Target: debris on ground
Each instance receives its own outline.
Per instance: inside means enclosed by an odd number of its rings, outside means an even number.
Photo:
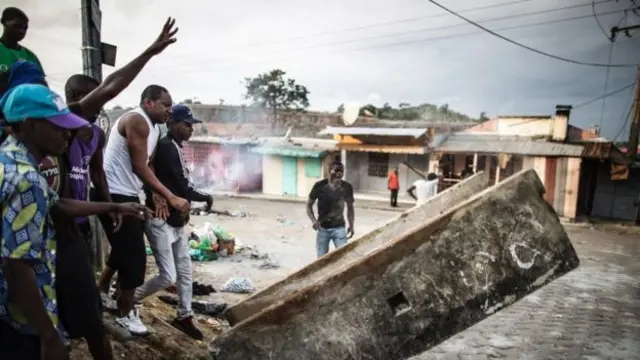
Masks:
[[[220,291],[224,292],[239,293],[250,293],[254,292],[256,288],[252,281],[248,278],[244,277],[233,277],[226,282],[221,288]]]
[[[192,260],[202,262],[217,260],[220,257],[225,257],[234,255],[236,250],[236,242],[235,235],[219,225],[214,225],[209,222],[205,222],[202,226],[194,228],[189,237],[190,256]],[[152,250],[147,246],[147,254],[151,256]]]
[[[216,292],[212,285],[202,284],[196,281],[195,280],[192,284],[192,292],[194,296],[206,296],[212,293]],[[175,284],[166,288],[165,291],[166,291],[173,294],[177,294],[177,287]]]
[[[201,301],[192,301],[191,305],[194,312],[204,315],[212,317],[217,317],[223,313],[227,308],[227,303],[212,303]],[[179,303],[179,299],[177,297],[169,295],[161,295],[157,297],[165,303],[176,307]]]
[[[277,260],[273,259],[267,259],[261,263],[258,267],[261,269],[276,269],[280,268],[280,264]]]
[[[211,214],[227,216],[232,217],[241,217],[243,218],[252,215],[247,212],[241,211],[237,211],[231,212],[227,210],[220,210],[210,209],[208,210],[204,208],[193,208],[190,213],[195,216],[205,216]]]

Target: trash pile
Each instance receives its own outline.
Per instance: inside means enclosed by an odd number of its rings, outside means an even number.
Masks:
[[[205,222],[202,227],[196,227],[191,234],[189,242],[191,258],[196,261],[211,261],[216,260],[220,257],[225,257],[234,255],[235,251],[236,240],[234,234],[228,231],[219,225],[214,225],[209,222]]]

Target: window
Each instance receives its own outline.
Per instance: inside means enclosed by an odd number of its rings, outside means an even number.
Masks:
[[[388,176],[389,166],[389,155],[385,153],[369,153],[368,172],[368,176],[385,178]]]
[[[305,176],[309,178],[320,178],[321,176],[321,171],[322,163],[320,159],[316,158],[306,158],[305,165]]]

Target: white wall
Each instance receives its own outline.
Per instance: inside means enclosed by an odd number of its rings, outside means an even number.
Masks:
[[[281,157],[279,156],[264,155],[262,163],[263,169],[263,193],[273,195],[282,195],[282,177],[283,173]]]
[[[346,180],[352,184],[355,191],[377,193],[387,192],[387,174],[383,177],[374,177],[368,175],[369,152],[358,152],[354,151],[347,153],[347,169]],[[404,161],[423,173],[427,173],[429,159],[427,155],[389,154],[389,165],[386,174],[395,167],[399,165],[399,173],[400,191],[406,190],[415,181],[419,179],[419,175],[400,163]]]

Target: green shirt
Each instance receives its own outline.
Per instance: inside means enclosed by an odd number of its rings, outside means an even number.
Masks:
[[[15,49],[8,48],[0,41],[0,75],[10,70],[12,65],[16,62],[21,60],[36,63],[42,70],[42,66],[36,55],[26,47],[22,46],[17,50]]]

